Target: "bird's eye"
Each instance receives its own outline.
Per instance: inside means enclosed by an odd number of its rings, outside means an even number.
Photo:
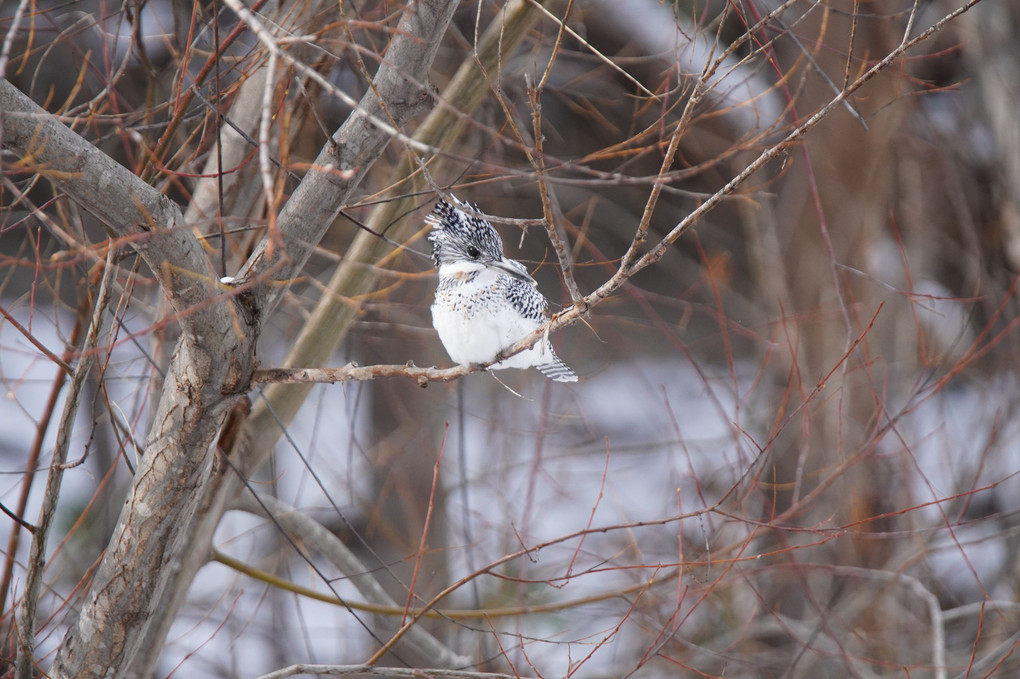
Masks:
[[[471,258],[476,259],[480,256],[480,251],[476,247],[472,246],[468,246],[467,253]]]

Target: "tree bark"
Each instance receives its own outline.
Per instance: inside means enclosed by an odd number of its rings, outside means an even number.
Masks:
[[[161,609],[179,571],[183,547],[188,544],[189,526],[212,467],[207,452],[230,405],[247,390],[254,365],[254,348],[257,331],[254,314],[218,283],[205,252],[191,231],[182,227],[181,213],[177,205],[109,158],[3,80],[0,84],[0,108],[4,116],[4,148],[32,161],[43,175],[104,223],[111,238],[128,241],[155,273],[181,325],[182,336],[176,348],[145,451],[115,530],[77,623],[68,634],[54,664],[54,676],[120,676],[138,649],[138,641]],[[235,331],[234,317],[247,320],[241,332]]]

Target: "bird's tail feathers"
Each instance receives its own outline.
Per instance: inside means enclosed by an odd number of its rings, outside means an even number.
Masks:
[[[577,375],[560,359],[553,353],[549,352],[548,360],[535,366],[539,370],[547,377],[555,381],[564,382],[574,382],[578,381]]]

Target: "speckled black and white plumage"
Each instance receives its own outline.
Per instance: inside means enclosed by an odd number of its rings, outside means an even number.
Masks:
[[[433,247],[433,259],[439,270],[439,283],[431,309],[434,325],[451,359],[462,365],[487,363],[539,327],[547,318],[547,302],[522,264],[504,257],[501,238],[488,221],[481,217],[478,208],[454,199],[453,204],[440,200],[425,221],[433,227],[429,237]],[[536,367],[548,377],[558,381],[576,381],[577,377],[556,355],[547,339],[542,339],[533,347],[493,365],[491,369]]]

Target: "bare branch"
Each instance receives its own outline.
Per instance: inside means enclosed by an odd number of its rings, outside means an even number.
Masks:
[[[661,259],[669,247],[674,243],[707,213],[715,207],[754,174],[827,117],[849,97],[875,76],[891,67],[906,51],[936,34],[948,23],[957,18],[981,0],[972,0],[943,17],[926,30],[911,40],[905,40],[898,47],[872,66],[809,118],[795,128],[781,141],[770,146],[725,185],[699,206],[667,233],[658,244],[631,264],[623,263],[618,271],[600,287],[559,314],[502,354],[503,359],[533,346],[544,335],[566,325],[574,324],[579,316],[587,312],[609,297],[635,274]]]
[[[216,282],[215,272],[202,246],[192,232],[184,227],[181,211],[174,202],[78,135],[36,104],[5,79],[0,79],[0,115],[3,119],[1,147],[31,161],[41,174],[102,222],[113,239],[123,240],[138,252],[156,275],[185,332],[193,337],[201,332],[232,333],[229,318],[219,306],[227,302]],[[209,303],[220,294],[219,303]]]
[[[271,519],[306,545],[311,545],[341,571],[369,602],[385,606],[396,606],[396,602],[391,598],[372,574],[372,569],[366,567],[346,545],[322,525],[281,501],[268,495],[254,496],[251,492],[240,494],[234,508]],[[458,667],[470,665],[470,659],[454,652],[440,642],[422,627],[418,625],[406,639],[439,667]]]
[[[485,368],[487,366],[460,366],[446,369],[419,367],[410,363],[403,365],[384,365],[358,366],[352,363],[338,368],[281,368],[261,369],[254,372],[252,384],[267,383],[296,384],[364,381],[387,377],[404,377],[412,380],[422,387],[433,381],[447,382]]]
[[[107,258],[91,320],[84,344],[81,358],[74,370],[58,428],[57,438],[50,464],[43,504],[33,535],[25,592],[18,622],[20,642],[17,653],[16,676],[20,679],[31,679],[34,675],[34,655],[36,610],[41,589],[46,556],[46,543],[56,510],[70,441],[83,387],[86,379],[96,364],[96,352],[111,291],[111,285],[116,269],[113,263],[115,249],[109,248]]]
[[[17,330],[42,353],[52,362],[69,376],[73,375],[74,371],[65,361],[51,351],[20,323],[2,306],[0,306],[0,315]]]
[[[543,153],[543,136],[541,126],[541,89],[537,86],[528,90],[529,103],[532,111],[533,134],[535,147],[534,151],[528,150],[528,155],[535,171],[542,203],[548,237],[553,246],[565,284],[573,302],[578,301],[582,296],[575,279],[573,262],[570,256],[570,252],[565,243],[566,239],[556,219],[558,211],[553,209],[554,195],[550,194],[545,174],[545,161]],[[552,68],[552,56],[547,71]]]
[[[321,151],[312,166],[279,215],[277,222],[284,248],[274,247],[272,239],[264,239],[237,276],[243,279],[272,280],[284,285],[259,286],[260,307],[264,315],[271,311],[332,223],[355,188],[365,176],[380,153],[394,136],[402,136],[394,131],[431,104],[431,94],[423,84],[443,34],[458,3],[451,1],[432,0],[413,3],[405,12],[377,73],[372,87],[355,110]]]
[[[279,679],[299,675],[351,676],[379,677],[385,679],[422,679],[426,677],[438,679],[528,679],[523,675],[510,675],[498,673],[476,672],[465,670],[424,669],[412,668],[380,667],[369,665],[350,665],[346,666],[332,665],[296,664],[261,676],[257,679]]]

